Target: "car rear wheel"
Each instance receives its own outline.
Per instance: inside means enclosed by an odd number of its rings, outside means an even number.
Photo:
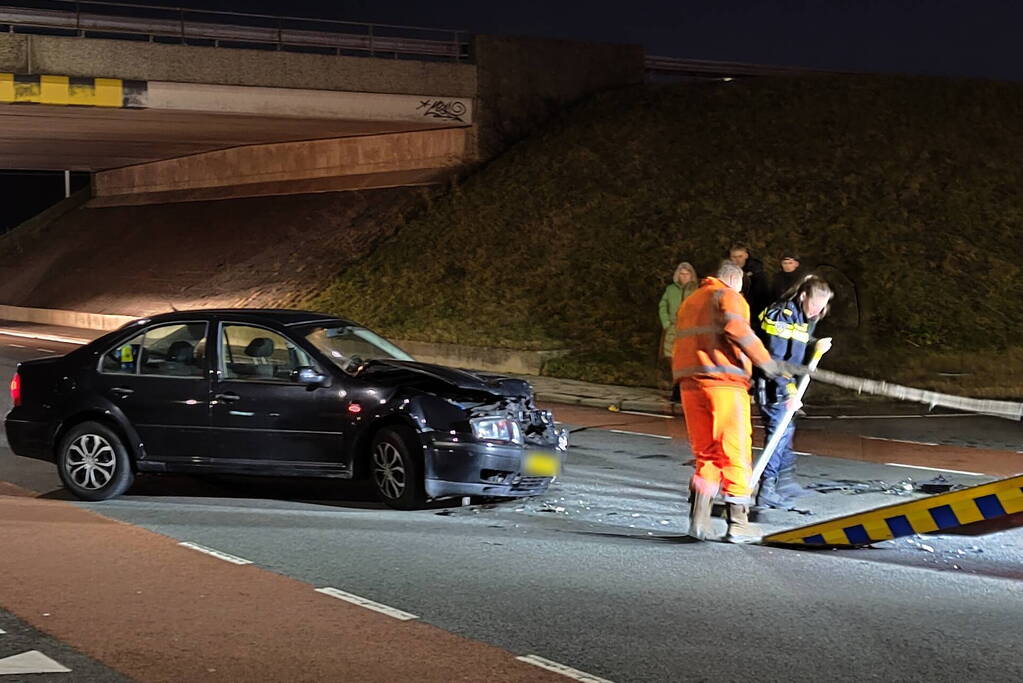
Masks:
[[[381,500],[391,507],[404,510],[417,509],[423,506],[426,500],[421,462],[416,453],[418,441],[410,430],[398,427],[384,428],[375,436],[371,447],[370,460],[370,469],[374,485]]]
[[[131,486],[134,478],[126,448],[118,434],[104,424],[89,421],[75,426],[62,438],[58,451],[57,463],[59,474],[65,486],[77,497],[89,501],[102,501],[121,495]]]

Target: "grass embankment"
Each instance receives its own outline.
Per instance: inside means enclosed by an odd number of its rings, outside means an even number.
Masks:
[[[808,266],[819,265],[840,292],[828,326],[838,341],[826,364],[835,369],[946,390],[1005,395],[1022,393],[1023,274],[1020,267],[1023,209],[1023,89],[1017,84],[897,77],[824,77],[636,88],[595,96],[443,194],[367,258],[343,272],[314,304],[361,320],[392,337],[516,348],[568,348],[572,353],[548,365],[546,373],[594,381],[652,385],[658,334],[656,304],[677,260],[691,260],[702,275],[712,270],[731,241],[746,241],[771,273],[784,249],[797,248]],[[939,372],[970,373],[957,378]]]

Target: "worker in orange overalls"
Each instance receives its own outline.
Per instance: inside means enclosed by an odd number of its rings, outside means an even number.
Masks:
[[[709,530],[712,499],[721,489],[727,508],[728,531],[723,540],[737,543],[754,542],[760,539],[759,530],[748,521],[748,512],[752,494],[751,486],[752,434],[749,391],[753,363],[769,376],[806,374],[806,367],[773,359],[749,324],[749,306],[740,293],[743,283],[743,269],[726,261],[720,267],[716,277],[705,278],[697,291],[688,297],[678,311],[672,362],[674,380],[681,383],[682,404],[691,447],[696,459],[696,467],[690,484],[691,498],[689,535],[702,541]]]

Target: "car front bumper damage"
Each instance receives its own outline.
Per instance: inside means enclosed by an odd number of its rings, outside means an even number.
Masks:
[[[483,443],[446,435],[439,435],[429,442],[425,454],[425,488],[427,496],[434,499],[461,496],[525,497],[544,493],[560,472],[566,451],[557,443],[546,445],[528,444],[524,446]],[[531,473],[526,471],[527,458],[538,456],[547,461],[556,459],[557,467],[556,472]]]

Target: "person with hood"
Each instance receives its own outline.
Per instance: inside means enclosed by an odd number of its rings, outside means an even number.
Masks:
[[[780,261],[780,269],[773,277],[771,283],[771,302],[775,302],[781,298],[783,294],[789,290],[799,282],[806,274],[801,265],[799,256],[793,251],[787,251],[783,255]]]
[[[815,275],[806,275],[760,315],[758,334],[774,362],[803,364],[807,359],[815,327],[826,314],[834,292],[825,280]],[[757,501],[760,506],[781,509],[790,509],[795,499],[808,493],[795,479],[796,459],[792,444],[795,428],[794,421],[790,421],[785,430],[761,477]],[[761,375],[756,380],[757,401],[765,429],[765,443],[770,440],[787,411],[796,412],[800,407],[796,398],[797,387],[795,381],[779,376],[772,378]],[[831,338],[817,340],[817,346],[827,352],[831,345]]]
[[[751,321],[756,321],[761,313],[771,301],[770,284],[764,270],[763,263],[758,259],[752,257],[749,247],[741,243],[736,243],[728,250],[728,260],[743,270],[744,277],[741,293],[749,305],[751,313]]]
[[[693,266],[685,261],[678,264],[673,275],[672,282],[666,286],[659,303],[659,315],[662,331],[661,355],[668,359],[669,365],[674,342],[677,312],[683,301],[698,288],[699,282],[697,274]]]

